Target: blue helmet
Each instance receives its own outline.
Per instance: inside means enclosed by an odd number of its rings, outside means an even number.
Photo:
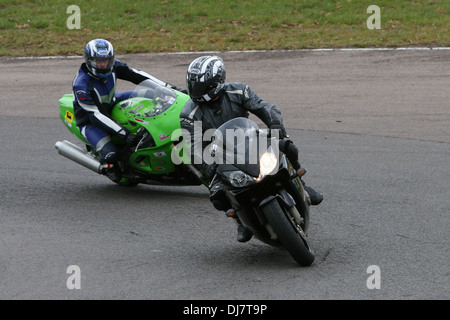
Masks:
[[[114,64],[115,60],[114,55],[114,50],[112,45],[109,41],[102,39],[94,39],[87,43],[84,52],[84,56],[87,68],[91,74],[99,78],[107,78],[111,74]],[[107,59],[107,63],[106,67],[101,68],[96,64],[100,60]]]

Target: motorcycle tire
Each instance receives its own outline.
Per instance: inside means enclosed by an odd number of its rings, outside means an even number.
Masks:
[[[118,181],[120,182],[115,182],[117,185],[125,187],[133,187],[138,185],[139,183],[140,182],[130,181],[124,181],[126,182]]]
[[[119,181],[115,181],[111,179],[110,179],[111,181],[120,186],[127,187],[133,187],[138,185],[139,183],[140,182],[136,181],[128,179],[122,179]]]
[[[273,199],[260,208],[269,224],[271,225],[279,240],[295,261],[301,266],[310,266],[313,262],[315,258],[314,251],[310,246],[302,229],[294,220],[289,213],[287,209],[280,205],[277,199]]]

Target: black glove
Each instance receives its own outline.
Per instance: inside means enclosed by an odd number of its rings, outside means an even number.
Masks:
[[[118,133],[119,138],[121,138],[127,145],[131,147],[136,146],[140,139],[136,134],[131,134],[130,130],[128,128],[124,127],[122,127],[122,128]]]
[[[126,138],[126,144],[131,147],[133,147],[137,145],[140,139],[136,134],[128,134]]]
[[[116,134],[117,137],[121,139],[121,140],[126,142],[127,138],[130,134],[130,130],[128,128],[124,127],[122,127]]]
[[[275,123],[269,128],[272,130],[279,130],[279,139],[283,139],[288,137],[288,136],[284,127],[281,123]]]
[[[169,83],[170,88],[181,92],[185,94],[188,94],[188,91],[186,89],[182,89],[177,87],[173,85],[170,85]]]

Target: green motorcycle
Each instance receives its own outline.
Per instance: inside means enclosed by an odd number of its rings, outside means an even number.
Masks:
[[[113,120],[129,129],[131,133],[136,134],[139,138],[137,145],[131,148],[115,137],[111,138],[120,148],[120,159],[118,163],[121,173],[121,181],[115,181],[118,185],[131,186],[141,183],[155,185],[196,185],[207,184],[201,172],[189,163],[188,155],[183,155],[182,148],[176,149],[175,144],[179,142],[181,136],[180,121],[179,117],[183,106],[189,101],[189,96],[181,92],[164,87],[151,80],[146,80],[135,89],[129,99],[117,103],[113,108],[111,115]],[[81,165],[93,171],[106,176],[112,165],[100,163],[100,156],[81,133],[74,116],[73,99],[73,94],[66,94],[59,100],[60,118],[70,132],[85,145],[85,149],[66,140],[56,142],[55,146],[60,154]]]

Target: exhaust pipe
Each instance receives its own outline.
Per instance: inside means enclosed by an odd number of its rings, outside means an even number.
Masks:
[[[73,161],[91,170],[100,174],[102,173],[103,167],[99,161],[91,155],[85,150],[78,146],[66,140],[56,142],[55,147],[60,154]]]

